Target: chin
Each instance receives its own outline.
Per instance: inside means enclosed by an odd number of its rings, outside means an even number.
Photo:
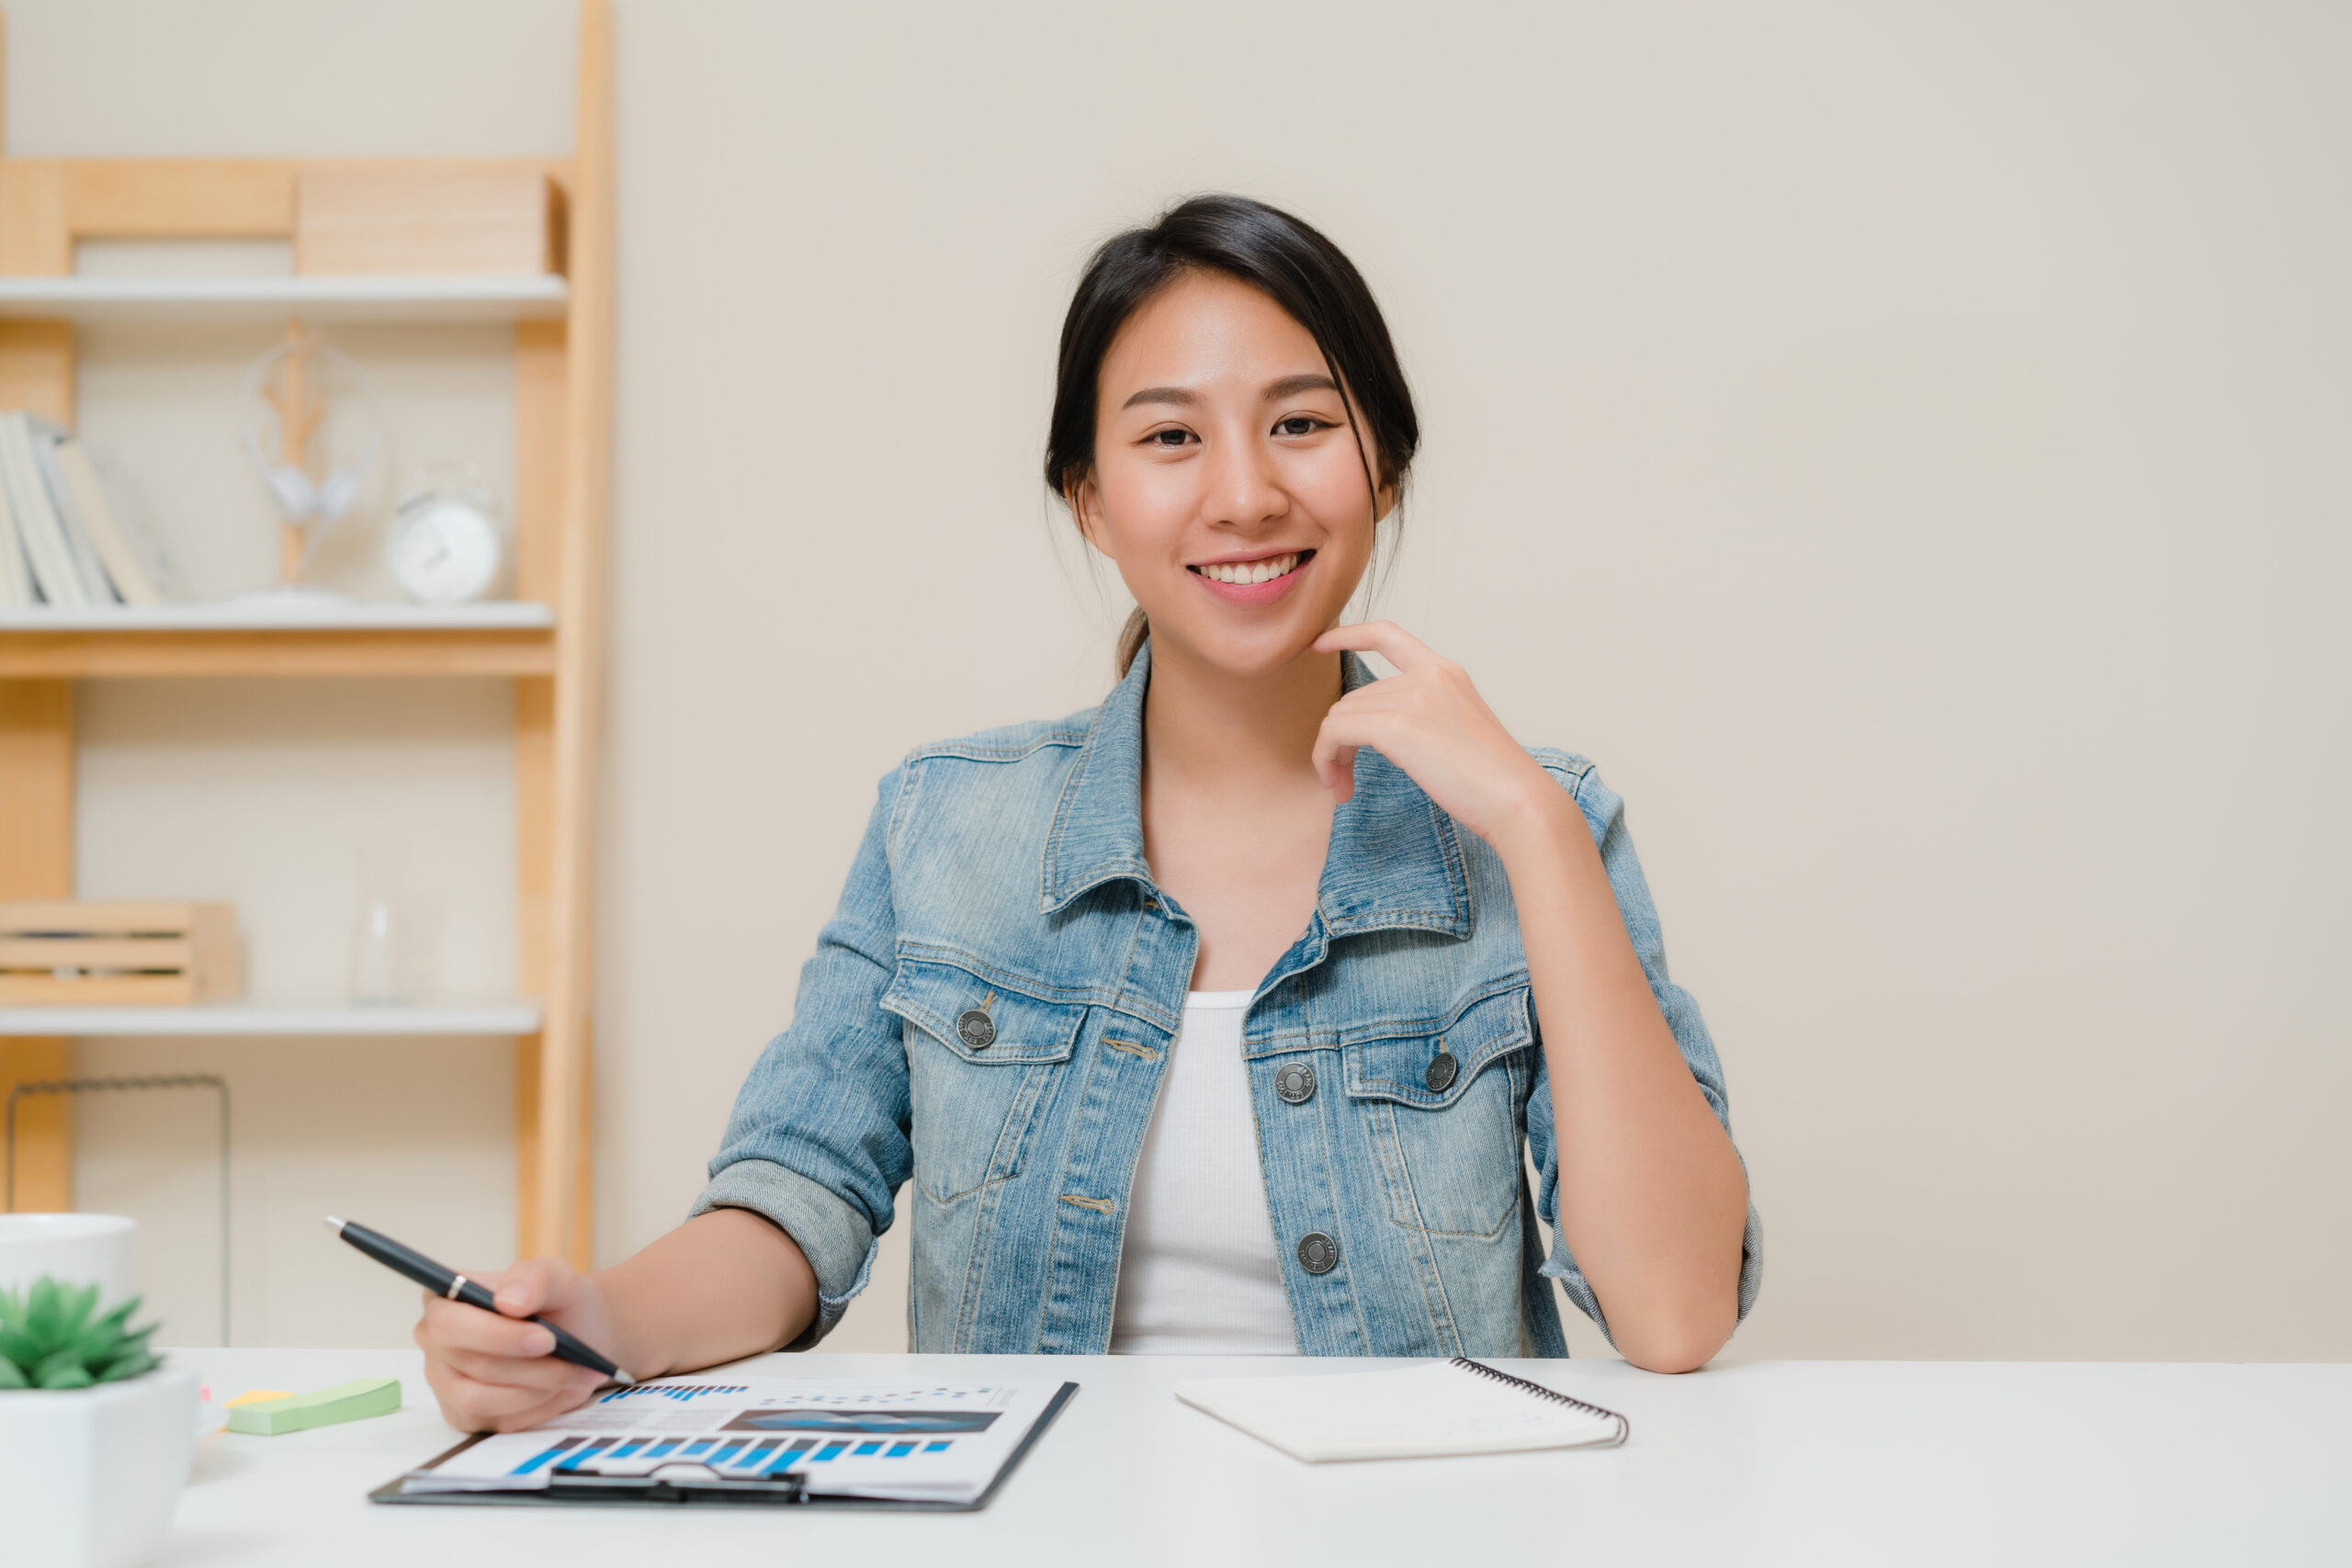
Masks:
[[[1239,633],[1229,627],[1172,627],[1163,632],[1156,620],[1154,637],[1157,645],[1180,644],[1190,656],[1227,675],[1243,679],[1260,678],[1276,672],[1306,654],[1326,623],[1257,628]]]

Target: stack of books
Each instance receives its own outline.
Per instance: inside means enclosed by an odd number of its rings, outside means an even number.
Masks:
[[[154,576],[109,506],[95,470],[78,440],[47,420],[21,412],[0,412],[0,610],[44,605],[60,609],[87,609],[115,604],[151,605],[161,602]]]

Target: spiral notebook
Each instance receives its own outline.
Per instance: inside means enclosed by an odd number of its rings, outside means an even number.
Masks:
[[[1365,1373],[1193,1381],[1176,1384],[1177,1397],[1304,1461],[1322,1461],[1456,1455],[1578,1446],[1612,1447],[1626,1441],[1630,1427],[1625,1416],[1464,1357],[1402,1369]]]

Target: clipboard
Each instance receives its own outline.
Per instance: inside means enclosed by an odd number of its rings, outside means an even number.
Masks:
[[[722,1507],[804,1506],[885,1511],[967,1512],[984,1509],[1078,1391],[1080,1384],[1065,1381],[979,1495],[968,1502],[831,1495],[808,1492],[803,1474],[750,1478],[726,1476],[693,1461],[667,1463],[642,1478],[596,1475],[554,1468],[548,1487],[525,1490],[405,1491],[409,1471],[367,1494],[370,1502],[384,1505],[521,1506],[616,1506]],[[474,1434],[415,1469],[435,1468],[492,1435]]]

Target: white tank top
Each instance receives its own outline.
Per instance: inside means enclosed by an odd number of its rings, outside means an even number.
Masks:
[[[1125,1230],[1111,1348],[1113,1354],[1298,1354],[1263,1186],[1241,1042],[1243,1019],[1253,992],[1190,992],[1136,1173]]]

